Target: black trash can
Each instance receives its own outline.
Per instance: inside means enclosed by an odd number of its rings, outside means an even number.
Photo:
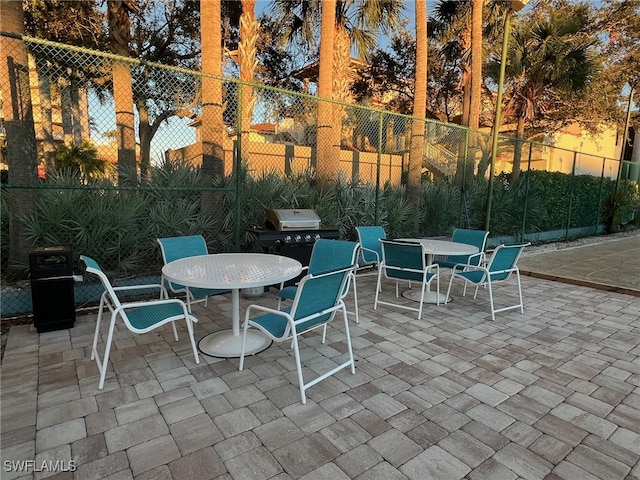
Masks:
[[[75,321],[75,304],[72,253],[70,247],[58,246],[54,247],[40,247],[32,249],[29,254],[33,313],[34,317],[34,324],[38,332],[42,332],[72,328]]]

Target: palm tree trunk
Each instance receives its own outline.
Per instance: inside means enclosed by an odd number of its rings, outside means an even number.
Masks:
[[[29,77],[29,67],[26,47],[21,39],[1,35],[0,40],[0,88],[3,93],[2,102],[2,111],[6,136],[6,157],[10,184],[27,186],[27,188],[9,189],[7,200],[9,215],[9,264],[7,273],[13,275],[18,273],[18,262],[23,264],[27,261],[30,244],[26,237],[22,217],[36,210],[37,190],[28,186],[37,184],[37,151],[34,126]],[[0,17],[0,30],[20,35],[24,33],[24,22],[21,2],[2,0],[0,6],[2,13]]]
[[[49,172],[53,170],[53,152],[55,148],[53,129],[53,111],[52,88],[51,79],[49,75],[48,60],[29,55],[29,61],[32,66],[31,72],[35,72],[38,82],[38,86],[39,102],[41,114],[41,123],[40,128],[42,137],[41,151],[45,161],[45,167]]]
[[[414,91],[413,124],[411,132],[408,179],[407,184],[407,201],[415,210],[416,228],[417,226],[421,185],[421,181],[425,136],[425,122],[421,119],[425,118],[427,98],[427,11],[426,0],[417,0],[415,7],[416,35],[416,75]]]
[[[523,143],[524,139],[525,127],[525,118],[519,115],[517,123],[516,136],[514,147],[514,152],[512,174],[511,179],[514,184],[519,177],[521,172],[521,163]]]
[[[200,137],[202,149],[202,173],[205,186],[212,186],[216,180],[221,179],[224,173],[224,162],[223,137],[225,130],[222,115],[222,46],[220,1],[200,1],[201,23],[202,75],[202,112],[200,132]],[[219,201],[214,192],[203,192],[201,199],[201,214],[206,215],[222,214]]]
[[[240,19],[240,40],[239,49],[240,79],[246,82],[253,82],[255,70],[257,66],[256,49],[256,43],[259,32],[259,23],[256,18],[255,13],[255,0],[241,0],[242,6],[242,13]],[[253,89],[250,85],[243,84],[242,86],[240,127],[241,137],[240,143],[241,155],[243,161],[247,160],[249,155],[250,141],[250,131],[253,115],[253,108],[255,103],[255,99],[253,95]]]
[[[349,34],[343,26],[336,25],[336,29],[334,38],[333,81],[333,99],[339,102],[347,102],[349,96],[349,92],[351,68],[351,42]],[[331,167],[334,172],[340,171],[340,153],[342,141],[342,129],[344,113],[344,107],[340,104],[333,104],[332,143],[331,141],[333,165]]]
[[[332,140],[333,104],[324,100],[332,98],[333,84],[333,60],[336,0],[325,0],[322,2],[320,51],[319,58],[318,103],[318,112],[316,140],[317,164],[317,176],[320,183],[330,182],[334,177],[332,151]]]
[[[482,67],[483,63],[482,48],[483,37],[482,33],[483,23],[483,4],[484,0],[472,0],[471,44],[471,76],[470,93],[471,97],[469,113],[469,122],[468,126],[472,129],[479,129],[479,122],[481,103],[482,75]]]
[[[136,162],[135,149],[136,145],[135,132],[135,119],[133,109],[133,93],[131,73],[129,63],[115,60],[112,67],[113,81],[113,92],[116,115],[116,134],[118,145],[118,177],[120,183],[135,174]],[[110,44],[114,54],[129,57],[130,25],[129,10],[135,11],[135,2],[124,2],[108,0],[108,13]]]
[[[480,139],[478,131],[481,106],[483,51],[482,45],[483,39],[482,31],[483,27],[483,6],[484,0],[472,0],[471,41],[471,70],[469,118],[470,138],[470,145],[465,178],[468,182],[473,178],[476,155],[478,152],[482,153],[479,143]]]

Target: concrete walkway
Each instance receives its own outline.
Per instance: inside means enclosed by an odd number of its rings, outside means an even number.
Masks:
[[[183,327],[177,343],[168,329],[138,336],[118,327],[104,390],[98,390],[98,370],[89,355],[96,315],[81,316],[73,329],[39,334],[29,324],[11,327],[2,366],[1,408],[3,479],[52,477],[58,479],[172,479],[435,480],[478,479],[577,480],[627,480],[640,479],[640,297],[524,275],[525,311],[502,312],[491,322],[486,291],[463,298],[461,285],[454,284],[453,302],[443,306],[427,305],[420,321],[413,312],[383,307],[373,310],[375,277],[358,277],[360,324],[350,323],[356,361],[356,375],[345,370],[309,389],[307,405],[301,405],[290,345],[275,345],[247,360],[245,370],[238,372],[238,361],[201,356],[201,364],[195,365]],[[307,378],[345,359],[344,333],[336,321],[323,346],[318,333],[307,334],[301,348]],[[195,305],[197,338],[230,325],[230,297],[218,297],[206,307]],[[514,282],[495,288],[499,305],[514,301],[517,290]],[[553,265],[541,255],[529,256],[523,264]],[[273,291],[252,302],[275,306]],[[390,298],[395,288],[387,282],[382,293]]]
[[[640,232],[603,237],[593,237],[572,242],[547,245],[526,249],[519,263],[522,272],[533,276],[579,285],[585,285],[597,288],[640,296]]]

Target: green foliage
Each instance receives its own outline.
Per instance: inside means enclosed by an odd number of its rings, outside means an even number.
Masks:
[[[104,180],[111,173],[112,165],[105,159],[100,157],[97,150],[91,141],[86,140],[78,144],[72,143],[58,146],[53,153],[54,166],[57,171],[66,171],[72,175],[77,177],[85,183],[90,183],[97,180]]]
[[[460,212],[460,201],[461,199],[459,190],[451,187],[441,182],[424,184],[422,191],[420,218],[421,234],[425,236],[429,236],[450,235],[458,225]]]
[[[637,226],[640,219],[640,194],[637,183],[623,179],[619,184],[617,192],[615,188],[610,188],[604,201],[602,211],[604,226],[607,233],[615,233],[623,230],[628,226]]]
[[[83,186],[78,177],[68,172],[50,176],[41,188],[37,209],[23,219],[31,246],[70,245],[76,258],[81,254],[89,255],[101,263],[105,269],[120,277],[160,271],[161,259],[155,239],[159,237],[198,234],[205,236],[211,252],[252,250],[260,248],[245,229],[264,225],[266,208],[308,208],[316,210],[326,228],[339,228],[341,238],[355,240],[355,226],[381,224],[390,237],[431,236],[450,235],[455,227],[483,229],[487,184],[481,180],[474,181],[464,193],[445,181],[423,182],[419,213],[406,203],[404,188],[387,185],[377,193],[374,185],[340,179],[333,184],[320,187],[315,184],[312,172],[287,177],[272,170],[252,177],[243,166],[238,175],[227,176],[214,188],[219,192],[221,215],[201,215],[202,186],[200,170],[182,162],[165,162],[151,168],[150,185],[116,188],[106,181]],[[606,222],[610,231],[618,231],[640,216],[640,196],[636,182],[621,181],[614,199],[615,181],[586,175],[576,176],[555,172],[527,171],[514,183],[506,173],[495,179],[493,203],[490,231],[493,237],[588,226]],[[2,237],[8,238],[6,193],[3,189],[0,208]],[[2,260],[7,261],[6,242],[2,242]]]

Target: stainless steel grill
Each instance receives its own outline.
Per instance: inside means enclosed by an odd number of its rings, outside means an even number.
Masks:
[[[268,227],[280,231],[291,230],[312,229],[316,230],[320,228],[321,220],[315,211],[310,209],[270,209],[266,211],[266,222]]]
[[[313,244],[320,238],[331,239],[339,239],[339,229],[321,228],[320,218],[314,210],[304,209],[297,210],[291,209],[275,209],[266,211],[266,220],[264,228],[256,227],[247,230],[255,239],[264,252],[282,255],[298,260],[305,266],[309,264]],[[286,284],[291,284],[300,279],[294,279]]]

